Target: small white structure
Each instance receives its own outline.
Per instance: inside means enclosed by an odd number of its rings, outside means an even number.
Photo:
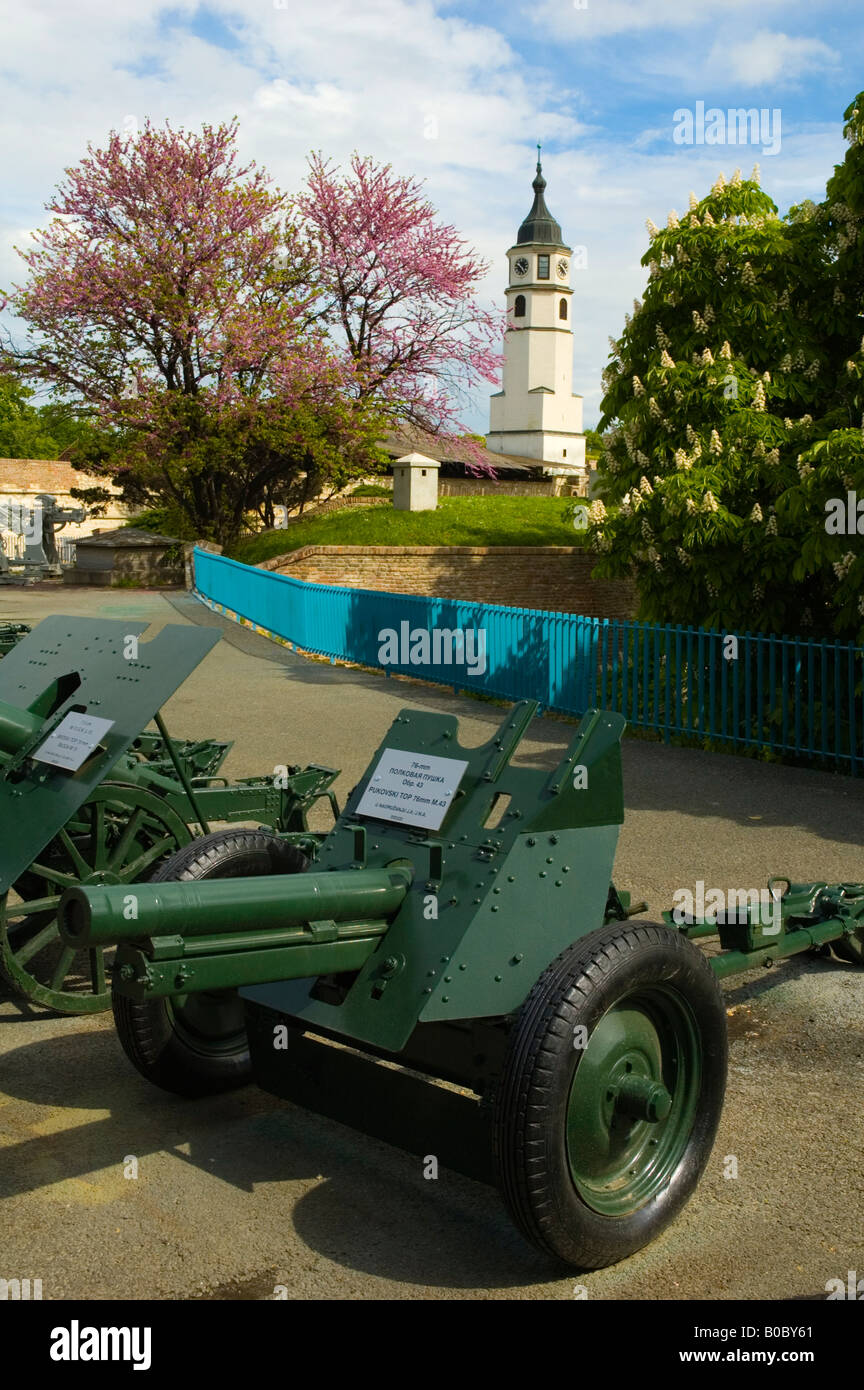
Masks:
[[[393,504],[395,509],[412,511],[435,510],[438,504],[438,480],[440,463],[415,451],[396,460],[393,466]]]

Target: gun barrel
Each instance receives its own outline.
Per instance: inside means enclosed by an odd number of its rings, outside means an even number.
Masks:
[[[44,722],[42,718],[25,709],[21,709],[0,699],[0,751],[10,754],[14,753],[38,733]]]
[[[188,937],[283,929],[319,921],[348,922],[386,920],[396,914],[408,891],[413,877],[413,866],[400,863],[384,869],[367,869],[248,878],[93,886],[66,890],[58,909],[59,934],[66,945],[77,950],[148,938],[172,936]]]

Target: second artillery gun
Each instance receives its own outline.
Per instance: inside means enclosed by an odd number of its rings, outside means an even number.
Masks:
[[[9,622],[0,622],[0,658],[6,655],[31,630],[28,624]]]
[[[65,1013],[92,1013],[110,1007],[105,954],[100,948],[79,953],[60,943],[56,909],[63,890],[77,883],[129,884],[150,875],[161,862],[216,824],[250,823],[267,827],[313,855],[317,841],[308,826],[308,810],[323,796],[339,814],[332,788],[338,771],[317,765],[285,764],[269,775],[229,782],[219,771],[232,744],[213,740],[177,741],[168,734],[160,707],[220,639],[217,631],[168,624],[149,642],[141,640],[147,623],[57,617],[44,620],[32,633],[17,633],[0,665],[0,974],[20,998]]]
[[[777,920],[766,926],[757,903],[714,922],[628,920],[641,910],[610,882],[623,805],[620,750],[623,717],[589,710],[554,772],[515,764],[513,758],[536,707],[529,701],[513,708],[492,740],[480,747],[460,747],[455,718],[403,708],[312,865],[297,848],[264,833],[229,831],[193,842],[165,863],[147,885],[73,887],[60,904],[61,935],[69,949],[118,947],[112,980],[118,1033],[131,1062],[149,1081],[190,1097],[218,1091],[254,1078],[263,1088],[500,1187],[516,1224],[539,1249],[576,1268],[600,1267],[625,1257],[655,1237],[682,1209],[708,1161],[723,1106],[728,1049],[726,1015],[718,977],[832,944],[845,959],[864,962],[864,885],[770,884]],[[719,934],[721,950],[710,960],[689,938]]]

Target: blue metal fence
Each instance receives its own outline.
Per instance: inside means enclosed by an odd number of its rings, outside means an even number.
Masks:
[[[200,595],[303,650],[510,700],[534,698],[545,708],[576,716],[595,705],[621,712],[632,726],[658,732],[666,739],[685,736],[735,748],[753,748],[822,759],[856,776],[864,761],[864,647],[758,634],[733,634],[679,626],[640,623],[309,583],[256,568],[195,549],[196,588]]]

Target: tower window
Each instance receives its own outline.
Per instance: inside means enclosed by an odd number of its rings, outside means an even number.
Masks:
[[[568,316],[567,299],[562,298],[559,303],[559,319],[567,321]]]
[[[550,259],[549,255],[541,255],[538,255],[538,279],[550,279]]]
[[[526,300],[524,295],[520,294],[516,296],[514,306],[514,317],[524,317],[526,313]]]

